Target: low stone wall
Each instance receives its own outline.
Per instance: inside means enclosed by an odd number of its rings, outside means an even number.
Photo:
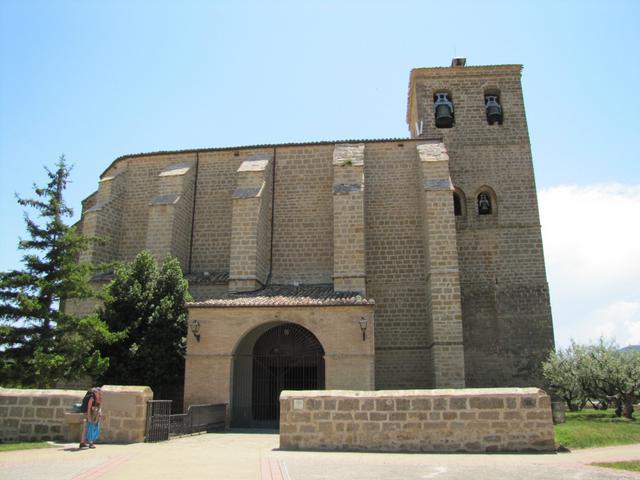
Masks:
[[[15,441],[61,440],[65,437],[64,422],[64,416],[66,412],[70,411],[72,404],[81,402],[86,391],[76,390],[48,390],[10,389],[0,388],[0,442]]]
[[[536,388],[503,388],[497,389],[409,390],[397,391],[283,391],[280,397],[280,447],[284,449],[446,452],[453,451],[480,452],[499,451],[553,451],[555,447],[550,398],[544,391]]]
[[[35,441],[42,440],[79,441],[83,415],[71,413],[71,408],[74,403],[80,403],[87,390],[58,390],[10,389],[0,388],[0,441]],[[102,419],[100,441],[121,443],[142,442],[144,438],[147,402],[154,397],[150,387],[126,386],[103,386]]]

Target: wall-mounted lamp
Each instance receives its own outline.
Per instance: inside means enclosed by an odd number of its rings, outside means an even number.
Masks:
[[[193,334],[198,342],[200,341],[200,323],[197,319],[193,319],[190,323],[191,330]]]
[[[361,317],[361,318],[359,321],[360,329],[361,327],[363,341],[365,341],[366,337],[366,333],[368,322],[368,321],[365,317]]]

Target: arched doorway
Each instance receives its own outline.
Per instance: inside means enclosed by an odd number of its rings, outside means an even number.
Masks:
[[[249,345],[244,345],[244,353],[241,348],[234,358],[233,408],[232,425],[239,427],[277,428],[279,419],[279,396],[282,390],[308,390],[325,389],[324,349],[313,333],[299,325],[291,323],[282,323],[271,327],[257,335],[249,335],[246,340],[253,345],[249,354]]]

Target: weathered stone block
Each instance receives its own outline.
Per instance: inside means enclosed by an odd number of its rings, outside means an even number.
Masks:
[[[343,400],[338,400],[338,404],[337,409],[340,411],[354,411],[359,409],[359,401],[356,399],[341,399]]]
[[[34,427],[34,433],[37,434],[47,434],[49,431],[49,426],[44,424],[35,424]]]
[[[23,407],[11,407],[9,411],[9,416],[21,418],[23,415],[24,410]]]
[[[482,397],[478,397],[476,398],[470,398],[470,408],[475,409],[500,409],[504,408],[504,399],[500,398]]]
[[[453,410],[463,410],[467,408],[467,398],[459,398],[453,397],[449,399],[450,407]]]
[[[394,400],[392,399],[377,399],[375,402],[375,406],[376,410],[381,411],[393,411],[394,409]]]
[[[42,419],[49,419],[54,418],[55,409],[51,408],[37,408],[36,411],[36,417]]]

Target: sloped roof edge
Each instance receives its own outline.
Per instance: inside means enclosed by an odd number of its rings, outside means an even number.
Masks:
[[[417,138],[393,138],[371,139],[352,139],[330,140],[303,142],[294,142],[271,144],[260,144],[237,146],[214,147],[173,150],[164,150],[121,155],[111,162],[109,166],[101,173],[100,177],[104,176],[114,165],[123,160],[144,157],[179,154],[190,154],[216,152],[228,150],[232,151],[237,150],[286,147],[305,146],[329,145],[345,143],[372,143],[395,142],[421,141],[430,140],[442,140],[442,135],[433,135],[433,136]]]

